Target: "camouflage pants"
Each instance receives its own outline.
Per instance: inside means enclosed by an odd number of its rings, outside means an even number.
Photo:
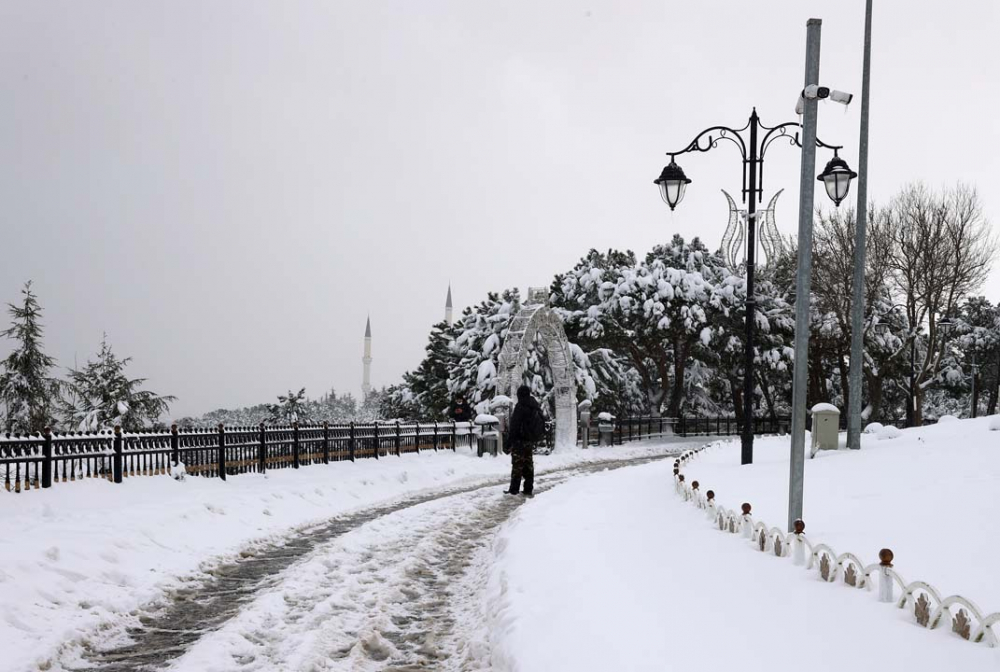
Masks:
[[[525,447],[519,446],[512,451],[512,467],[510,492],[515,494],[519,491],[522,477],[524,480],[524,490],[525,494],[530,494],[533,490],[534,469],[533,462],[533,451],[531,447]]]

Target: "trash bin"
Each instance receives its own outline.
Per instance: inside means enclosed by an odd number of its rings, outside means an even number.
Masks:
[[[508,433],[511,413],[513,402],[510,398],[504,395],[496,395],[490,402],[489,408],[491,413],[499,419],[499,424],[497,430],[500,434],[497,438],[498,442],[498,452],[504,452],[504,443]]]
[[[811,456],[815,455],[819,450],[837,450],[839,446],[839,420],[840,412],[835,405],[827,403],[821,403],[814,406],[811,410],[812,417],[811,442]]]
[[[607,412],[603,412],[598,415],[598,435],[599,437],[598,446],[609,446],[613,445],[614,416]]]
[[[475,419],[477,442],[477,455],[481,457],[486,453],[491,453],[495,458],[498,454],[500,438],[499,429],[499,420],[496,416],[484,414],[480,414]]]
[[[593,403],[589,400],[585,399],[578,404],[579,431],[582,448],[588,448],[590,443],[590,422],[591,414],[590,410]]]

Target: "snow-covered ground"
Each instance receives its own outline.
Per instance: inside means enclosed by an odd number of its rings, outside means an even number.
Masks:
[[[1000,650],[960,640],[945,627],[932,632],[918,627],[906,612],[876,601],[873,593],[821,582],[816,573],[752,548],[742,536],[722,533],[697,509],[674,494],[671,463],[661,462],[574,479],[527,503],[515,513],[494,544],[493,569],[484,598],[489,620],[493,670],[515,672],[683,670],[923,670],[995,670],[1000,663]],[[872,522],[872,515],[850,507],[821,525],[820,533]],[[743,480],[731,479],[719,488],[721,499],[739,502]],[[820,480],[816,464],[865,459],[856,455],[830,455],[811,466],[812,482]],[[738,445],[715,451],[718,462],[738,461]],[[934,517],[934,504],[910,503],[911,514]],[[783,520],[784,509],[765,509],[766,519]],[[767,473],[765,441],[758,441],[762,472]],[[685,468],[685,473],[701,475],[700,457]],[[853,485],[830,485],[829,492],[853,493]],[[726,469],[721,465],[702,481],[712,484]],[[980,536],[996,538],[994,526],[979,530]],[[869,503],[880,511],[879,495],[869,492]],[[877,472],[885,464],[879,460],[863,472]],[[956,563],[965,555],[959,546],[954,553]],[[810,507],[821,518],[819,502]],[[919,549],[907,547],[905,558]],[[897,470],[913,475],[907,466]]]
[[[502,478],[509,473],[509,458],[476,458],[461,450],[327,465],[269,472],[268,476],[244,475],[227,480],[191,478],[179,483],[165,476],[131,478],[119,486],[100,480],[57,485],[50,490],[15,494],[0,491],[4,528],[0,548],[0,670],[26,670],[49,659],[62,644],[91,638],[97,629],[113,626],[129,613],[160,596],[212,563],[274,540],[294,529],[420,491]],[[536,458],[539,473],[574,464],[656,454],[677,449],[677,445],[637,444],[630,446],[571,452]]]
[[[822,451],[805,465],[803,518],[810,541],[828,544],[839,553],[853,552],[865,563],[874,563],[881,548],[893,549],[895,569],[908,581],[924,580],[946,595],[959,594],[974,601],[987,613],[1000,611],[1000,431],[989,430],[996,417],[956,420],[897,432],[897,438],[885,439],[876,434],[863,434],[861,451]],[[703,452],[684,469],[688,481],[699,480],[702,490],[713,489],[721,506],[738,509],[742,502],[752,503],[754,518],[784,529],[787,522],[789,438],[775,437],[755,440],[753,465],[741,466],[739,442],[729,442]]]

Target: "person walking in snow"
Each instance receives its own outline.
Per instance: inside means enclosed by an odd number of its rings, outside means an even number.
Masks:
[[[465,400],[463,395],[458,395],[452,403],[449,413],[449,417],[456,422],[468,422],[472,420],[472,410],[468,403]]]
[[[524,481],[524,496],[533,498],[533,482],[534,478],[533,455],[535,444],[545,437],[545,423],[541,408],[537,401],[532,397],[528,386],[522,384],[517,391],[518,400],[510,420],[509,436],[512,459],[511,483],[509,489],[504,491],[506,494],[515,495],[519,493],[522,477]]]

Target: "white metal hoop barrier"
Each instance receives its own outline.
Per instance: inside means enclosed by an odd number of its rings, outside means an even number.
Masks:
[[[999,641],[992,627],[1000,622],[1000,611],[986,615],[974,602],[960,595],[942,597],[942,593],[928,583],[921,581],[906,582],[893,566],[893,552],[889,549],[881,549],[877,563],[866,564],[855,554],[848,552],[840,554],[826,544],[811,542],[804,533],[805,525],[801,520],[795,522],[795,531],[788,533],[753,518],[751,505],[744,502],[738,511],[719,505],[712,490],[704,490],[698,481],[687,481],[681,470],[711,444],[683,452],[674,462],[674,484],[677,495],[705,512],[706,518],[721,531],[741,536],[759,551],[781,558],[791,557],[794,564],[816,571],[820,580],[833,584],[837,583],[856,589],[877,590],[879,602],[894,603],[899,609],[909,609],[917,625],[932,630],[950,620],[952,632],[966,640],[995,647]]]

